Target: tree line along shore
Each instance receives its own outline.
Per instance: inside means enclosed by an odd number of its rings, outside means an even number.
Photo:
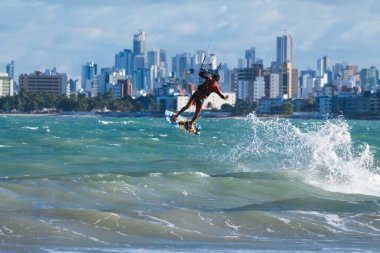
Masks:
[[[44,92],[40,93],[31,92],[24,90],[20,90],[16,95],[0,97],[0,113],[9,115],[26,114],[70,114],[70,112],[80,112],[87,113],[91,112],[102,113],[110,113],[115,112],[124,113],[124,115],[162,115],[164,108],[161,108],[161,105],[156,103],[153,95],[142,96],[137,98],[127,97],[119,99],[115,99],[110,91],[95,97],[87,97],[84,95],[72,95],[68,97],[64,95],[59,96]],[[238,100],[235,106],[225,104],[219,112],[227,113],[231,116],[243,116],[248,114],[256,109],[256,103],[243,100]],[[211,115],[215,115],[216,111],[212,111]]]
[[[68,97],[64,95],[54,95],[46,92],[38,93],[27,91],[22,89],[16,95],[0,97],[0,114],[5,115],[76,115],[89,116],[93,115],[108,116],[126,116],[137,117],[142,116],[159,117],[163,115],[165,108],[162,108],[160,104],[155,103],[155,99],[153,95],[142,96],[137,98],[127,97],[115,99],[110,91],[104,94],[93,97],[87,97],[84,95],[72,95]],[[300,108],[295,108],[294,104],[288,101],[279,105],[273,107],[270,114],[257,115],[263,117],[271,117],[275,116],[284,117],[298,117],[296,112],[303,112],[310,116],[300,116],[308,118],[325,118],[325,116],[312,116],[316,114],[316,103],[315,99],[305,99]],[[205,117],[236,117],[245,116],[257,109],[257,103],[246,100],[237,100],[235,107],[225,103],[220,110],[205,110],[201,115]],[[346,118],[359,119],[380,119],[380,114],[367,114],[344,115]]]

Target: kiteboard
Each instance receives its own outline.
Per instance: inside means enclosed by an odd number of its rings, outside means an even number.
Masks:
[[[172,116],[174,113],[174,112],[167,110],[165,112],[165,118],[166,120],[171,126],[176,127],[182,130],[184,130],[191,134],[200,135],[201,126],[199,124],[195,123],[192,124],[194,125],[190,128],[186,128],[186,123],[188,120],[188,119],[180,115],[179,115],[174,123],[172,120]]]

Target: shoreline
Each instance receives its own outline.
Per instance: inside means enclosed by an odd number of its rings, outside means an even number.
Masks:
[[[150,114],[143,114],[145,115],[137,114],[131,114],[131,113],[119,115],[114,114],[84,113],[72,113],[68,114],[64,113],[49,113],[51,114],[43,113],[0,113],[0,117],[67,117],[90,118],[99,118],[103,117],[122,118],[144,118],[148,117],[155,118],[161,118],[166,116],[163,114],[154,114],[156,115]],[[245,116],[230,116],[222,115],[224,116],[214,115],[200,115],[200,118],[215,118],[222,119],[226,118],[235,119],[244,119],[247,117]],[[192,117],[192,114],[182,114],[186,117]]]
[[[161,118],[166,115],[160,113],[142,112],[63,112],[61,113],[0,113],[0,117],[64,117],[74,117],[89,118],[93,117],[95,118],[99,117],[103,117],[138,118],[142,117]],[[229,113],[220,112],[222,113],[214,112],[206,112],[205,114],[201,114],[199,118],[206,118],[229,119],[244,119],[248,116],[238,116],[228,115]],[[256,117],[264,119],[278,118],[287,119],[301,119],[308,120],[317,119],[327,119],[323,117],[301,117],[297,116],[275,115],[256,115]],[[348,117],[343,117],[347,120],[369,120],[371,121],[376,120],[380,120],[380,117]],[[193,113],[184,113],[183,116],[188,117],[192,117]]]

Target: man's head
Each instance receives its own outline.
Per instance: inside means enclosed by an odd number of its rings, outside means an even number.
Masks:
[[[214,74],[212,79],[217,82],[220,80],[220,75],[218,74]]]

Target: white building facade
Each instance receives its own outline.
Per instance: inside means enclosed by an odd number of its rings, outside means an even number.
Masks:
[[[14,87],[13,79],[10,78],[7,73],[0,73],[0,97],[5,96],[13,96],[14,92]]]
[[[205,110],[219,110],[221,109],[223,104],[228,104],[232,106],[235,106],[236,102],[236,93],[223,93],[223,95],[228,95],[228,99],[226,100],[220,98],[218,94],[214,93],[213,93],[205,100],[203,108]],[[185,96],[177,96],[177,106],[176,110],[178,111],[184,107],[188,102],[190,98],[191,97]],[[195,104],[189,108],[186,112],[195,112]]]

